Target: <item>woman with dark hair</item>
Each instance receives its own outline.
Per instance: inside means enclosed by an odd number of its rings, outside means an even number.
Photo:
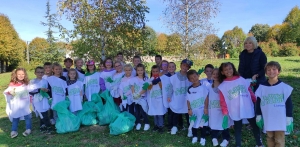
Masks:
[[[239,58],[239,62],[238,71],[240,75],[241,76],[246,79],[252,79],[252,78],[256,79],[257,82],[255,86],[254,84],[254,90],[255,92],[258,87],[258,85],[266,80],[264,68],[267,62],[267,58],[265,54],[262,50],[258,45],[257,41],[254,36],[253,38],[251,35],[251,37],[247,37],[244,42],[244,48],[245,48],[240,54]]]

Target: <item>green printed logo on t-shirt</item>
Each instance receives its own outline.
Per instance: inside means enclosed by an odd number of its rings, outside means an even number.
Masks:
[[[141,87],[139,87],[135,82],[134,87],[134,92],[140,92]]]
[[[261,106],[264,106],[270,104],[275,104],[282,103],[284,100],[284,95],[282,94],[269,94],[265,96],[262,96],[261,101]]]
[[[68,94],[71,95],[79,95],[80,93],[80,88],[71,88],[73,89],[69,89]]]
[[[122,93],[126,93],[131,89],[129,85],[127,86],[125,86],[123,91],[125,91]]]
[[[237,85],[239,86],[234,87],[230,90],[228,92],[228,99],[231,100],[235,98],[241,93],[246,93],[247,92],[247,88],[246,90],[245,86],[241,85]]]
[[[184,86],[186,87],[180,87],[175,89],[175,95],[178,96],[179,95],[183,95],[187,93],[187,91],[188,87]]]
[[[218,100],[210,100],[208,108],[211,109],[216,108],[220,108],[220,101]]]
[[[162,92],[159,88],[159,90],[152,90],[150,96],[151,94],[151,98],[156,98],[162,96]]]
[[[92,79],[88,80],[88,81],[86,85],[89,86],[93,85],[97,85],[98,83],[97,79]]]
[[[56,94],[64,94],[65,93],[62,87],[53,86],[52,88],[52,92]]]
[[[165,86],[166,92],[170,92],[171,90],[171,84],[169,84],[171,83],[167,84],[166,88]]]
[[[190,105],[192,109],[200,108],[202,106],[203,108],[204,104],[204,100],[205,101],[203,97],[192,101],[191,103],[190,101]]]

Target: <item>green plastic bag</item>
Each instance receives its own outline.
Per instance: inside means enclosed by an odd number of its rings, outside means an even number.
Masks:
[[[136,119],[133,115],[128,112],[125,111],[125,112],[120,113],[117,117],[115,121],[109,125],[110,130],[110,134],[115,135],[123,134],[124,133],[128,132],[132,130],[135,124]]]
[[[97,108],[94,102],[90,101],[86,101],[86,103],[85,101],[82,107],[82,109],[83,110],[79,111],[78,116],[80,119],[81,124],[84,125],[93,125],[97,124],[96,113],[97,115]]]
[[[102,99],[99,94],[95,94],[97,93],[93,94],[92,93],[91,100],[91,101],[95,103],[96,107],[96,111],[97,113],[101,112],[103,108],[103,104]]]
[[[113,122],[117,117],[120,112],[119,107],[114,103],[113,99],[108,90],[106,90],[100,94],[101,97],[105,99],[106,103],[104,104],[102,110],[96,114],[99,120],[99,125],[107,125]]]
[[[78,117],[68,110],[69,104],[70,106],[70,101],[66,100],[58,103],[53,107],[53,111],[54,110],[57,112],[58,118],[56,121],[55,128],[56,126],[56,132],[61,134],[62,133],[66,133],[71,132],[78,131],[80,126],[80,120]]]

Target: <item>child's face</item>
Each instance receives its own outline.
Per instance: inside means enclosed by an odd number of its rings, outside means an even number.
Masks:
[[[108,68],[112,68],[112,60],[107,60],[105,63],[105,67]]]
[[[39,79],[41,79],[42,78],[44,74],[44,70],[42,69],[37,69],[35,72],[36,77]]]
[[[94,65],[88,65],[87,67],[91,73],[92,72],[94,71]]]
[[[219,74],[218,76],[219,73],[218,70],[213,70],[212,74],[212,78],[214,81],[218,81]]]
[[[272,79],[270,78],[277,78],[280,73],[278,70],[278,68],[274,66],[269,66],[271,67],[267,67],[266,74],[268,77],[268,78]]]
[[[139,67],[135,70],[137,70],[137,75],[139,76],[143,76],[144,72],[144,71],[143,67]]]
[[[223,67],[223,70],[222,70],[221,74],[227,76],[225,77],[229,78],[233,77],[233,71],[234,73],[233,68],[231,65],[230,65]]]
[[[115,70],[118,72],[122,72],[122,65],[120,63],[116,63],[114,66]]]
[[[208,68],[205,69],[204,73],[206,74],[207,78],[211,79],[212,75],[212,73],[213,69],[208,67]]]
[[[128,68],[124,68],[125,73],[126,77],[130,77],[132,73],[132,72],[131,68],[127,67]]]
[[[60,66],[55,66],[53,69],[53,71],[54,75],[59,76],[61,75],[62,69]]]
[[[69,61],[65,61],[67,62],[64,62],[64,64],[66,68],[70,68],[73,64],[73,63]]]
[[[83,60],[78,60],[75,64],[76,67],[81,69],[83,65]]]
[[[162,62],[161,67],[163,71],[167,71],[168,69],[168,63],[166,62]]]
[[[133,61],[134,66],[136,67],[137,65],[141,63],[141,60],[138,58],[134,58]]]
[[[161,62],[162,61],[160,57],[155,57],[156,66],[157,64],[158,66]]]
[[[102,64],[99,65],[99,70],[102,71],[105,69],[104,65]]]
[[[19,81],[23,81],[25,77],[25,75],[24,71],[20,70],[19,69],[16,73],[18,82]]]
[[[153,77],[154,74],[155,75],[159,75],[159,71],[160,72],[158,68],[154,68],[154,70],[153,68],[151,72]]]
[[[123,61],[123,55],[117,55],[117,58],[119,61]]]
[[[199,75],[195,74],[193,74],[189,76],[188,79],[193,85],[198,84],[200,83],[199,79]]]
[[[51,65],[45,65],[44,68],[46,74],[50,74],[52,72],[51,67]]]
[[[76,76],[76,71],[70,71],[68,74],[68,75],[70,78],[70,80],[75,80]]]
[[[187,72],[189,69],[190,68],[188,64],[184,63],[183,62],[180,66],[182,72]]]
[[[175,64],[171,63],[169,64],[168,65],[168,72],[173,73],[176,71],[176,67]]]

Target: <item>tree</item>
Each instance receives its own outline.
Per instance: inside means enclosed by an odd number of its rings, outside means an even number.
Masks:
[[[156,50],[157,42],[158,44],[157,39],[157,35],[154,29],[149,26],[146,26],[146,34],[147,36],[145,41],[144,42],[144,51],[147,51],[149,55],[153,55],[157,54]]]
[[[148,7],[145,6],[145,0],[72,0],[59,0],[59,6],[60,14],[65,16],[74,23],[74,30],[67,30],[61,27],[62,35],[64,38],[70,37],[70,39],[79,39],[74,47],[74,52],[79,57],[92,58],[98,61],[104,58],[106,52],[112,52],[111,48],[114,47],[114,43],[119,45],[112,51],[122,51],[129,50],[129,53],[133,54],[138,51],[135,44],[141,43],[141,48],[144,48],[142,43],[148,35],[143,34],[143,29],[145,29],[145,13],[148,13]]]
[[[298,46],[300,46],[300,10],[298,6],[295,6],[289,13],[283,22],[284,24],[285,22],[286,26],[282,31],[282,43],[297,43]]]
[[[180,55],[181,51],[183,50],[182,45],[183,47],[182,42],[180,35],[176,33],[174,33],[168,36],[167,37],[167,54],[172,55]]]
[[[211,58],[216,58],[217,56],[220,52],[222,47],[221,44],[222,44],[220,39],[217,35],[213,34],[209,34],[211,35],[207,35],[204,40],[203,43],[200,48],[202,53],[203,54],[204,54],[210,57]]]
[[[0,41],[0,73],[2,72],[6,72],[6,68],[10,65],[14,65],[17,66],[20,61],[24,59],[24,42],[19,38],[18,34],[15,30],[9,19],[6,15],[0,13]]]
[[[240,52],[244,49],[244,45],[243,43],[246,38],[246,34],[243,32],[242,28],[240,28],[237,26],[230,30],[226,31],[222,37],[221,39],[224,44],[227,48],[227,50],[223,50],[221,51],[226,51],[232,57],[238,57]]]
[[[166,25],[171,29],[171,31],[179,34],[183,43],[183,46],[186,56],[189,56],[190,52],[190,47],[197,43],[202,41],[207,34],[213,34],[214,30],[213,25],[209,20],[216,15],[218,11],[219,3],[215,0],[207,0],[203,1],[195,0],[163,0],[168,4],[164,13]]]
[[[257,24],[253,25],[249,31],[249,33],[252,33],[257,40],[258,42],[262,42],[267,41],[266,38],[267,33],[270,28],[271,27],[267,24]]]
[[[50,46],[46,39],[38,37],[35,37],[29,44],[29,55],[30,63],[32,66],[36,66],[42,64],[42,63],[51,61],[50,59],[49,61],[47,56],[49,56],[48,50]]]
[[[166,52],[167,47],[167,43],[168,39],[166,34],[162,33],[160,33],[157,38],[157,45],[156,49],[158,53],[162,55],[162,54]]]

